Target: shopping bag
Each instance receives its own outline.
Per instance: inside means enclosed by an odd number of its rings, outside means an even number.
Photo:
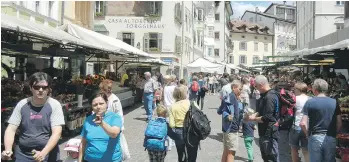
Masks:
[[[127,160],[131,158],[129,151],[128,146],[126,139],[123,132],[122,134],[121,132],[120,137],[120,144],[122,152],[123,161]]]

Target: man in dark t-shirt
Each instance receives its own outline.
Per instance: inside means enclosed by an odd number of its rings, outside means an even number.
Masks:
[[[313,84],[312,88],[313,92],[316,97],[308,100],[305,104],[303,108],[303,112],[304,114],[300,123],[302,129],[308,138],[308,148],[310,161],[316,161],[333,162],[337,160],[335,160],[336,148],[336,134],[340,131],[342,124],[341,116],[339,106],[335,99],[330,98],[325,95],[328,89],[328,85],[326,81],[322,79],[316,79]]]
[[[12,148],[14,141],[14,137],[17,129],[20,128],[19,141],[16,146],[15,151],[16,162],[35,162],[33,161],[55,162],[59,160],[59,152],[57,144],[61,136],[62,127],[65,123],[61,104],[56,100],[48,96],[51,91],[50,86],[52,83],[52,78],[45,73],[39,72],[33,74],[29,79],[30,89],[33,96],[22,100],[16,105],[10,118],[8,121],[9,124],[6,130],[4,139],[5,149],[2,153],[3,160],[7,160],[11,158],[12,154]]]

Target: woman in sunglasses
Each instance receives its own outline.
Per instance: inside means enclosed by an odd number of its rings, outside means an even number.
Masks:
[[[2,160],[9,160],[13,154],[12,149],[17,128],[20,128],[19,142],[15,149],[16,162],[49,161],[59,161],[59,150],[57,144],[61,136],[62,127],[65,123],[61,104],[56,100],[48,96],[51,91],[50,87],[52,83],[51,77],[45,73],[41,72],[37,72],[30,76],[28,81],[32,95],[31,97],[21,100],[16,106],[8,122],[9,124],[5,132],[4,143],[5,149],[2,153]]]
[[[122,124],[122,120],[120,116],[114,113],[107,110],[108,96],[103,92],[96,92],[91,98],[91,103],[94,114],[86,118],[81,133],[82,138],[80,147],[79,156],[79,162],[87,162],[91,161],[96,162],[118,162],[122,161],[122,156],[120,142],[120,135]]]

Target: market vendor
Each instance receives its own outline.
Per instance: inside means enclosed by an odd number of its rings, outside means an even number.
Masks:
[[[3,160],[9,160],[13,154],[12,149],[17,128],[20,128],[19,141],[15,148],[15,152],[16,162],[53,161],[59,161],[59,149],[57,144],[61,136],[62,131],[62,127],[65,123],[61,104],[56,100],[50,97],[51,90],[50,87],[52,83],[51,77],[45,73],[41,72],[38,72],[29,77],[29,83],[32,96],[24,99],[19,102],[14,109],[12,114],[8,122],[9,124],[5,132],[4,143],[5,149],[2,153]]]
[[[123,76],[122,74],[121,82],[120,86],[126,86],[125,83],[125,81],[129,79],[129,77],[126,71],[127,70],[123,71]]]

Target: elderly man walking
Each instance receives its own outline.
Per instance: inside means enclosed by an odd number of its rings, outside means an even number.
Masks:
[[[258,122],[258,132],[260,137],[259,141],[261,154],[264,162],[279,162],[279,156],[278,145],[279,133],[277,121],[279,120],[279,97],[276,91],[271,88],[266,77],[262,75],[260,75],[255,78],[255,88],[261,93],[261,97],[258,102],[257,109],[257,113],[250,115],[246,115],[245,120]]]
[[[312,88],[313,92],[316,97],[308,100],[305,104],[303,108],[303,112],[304,114],[300,123],[300,126],[308,139],[308,150],[309,154],[310,162],[335,162],[336,146],[336,138],[337,132],[339,132],[342,126],[341,114],[339,106],[335,99],[329,98],[325,94],[328,90],[328,84],[325,80],[321,79],[316,79],[313,84]]]
[[[150,72],[146,72],[144,73],[146,80],[146,81],[144,85],[144,95],[143,93],[144,101],[144,107],[146,111],[147,116],[147,122],[151,119],[152,119],[153,106],[154,92],[155,94],[157,87],[158,89],[158,83],[157,85],[156,81],[151,78],[151,74]]]

